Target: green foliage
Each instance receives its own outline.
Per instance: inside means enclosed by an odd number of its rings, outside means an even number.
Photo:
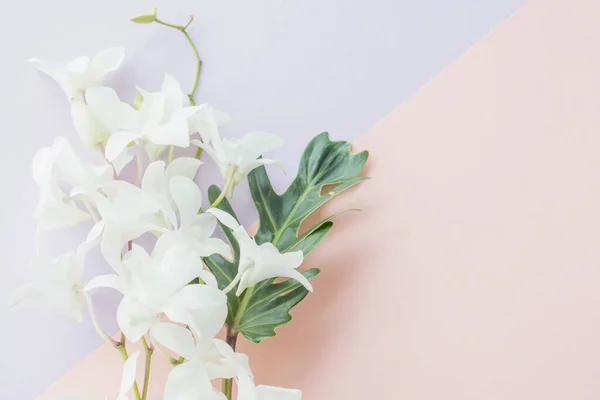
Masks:
[[[297,175],[286,191],[281,196],[275,192],[264,167],[260,167],[251,172],[248,179],[253,200],[258,212],[260,226],[254,238],[258,244],[271,242],[282,252],[301,250],[306,257],[325,237],[333,227],[332,216],[317,223],[300,236],[299,230],[302,223],[310,214],[336,195],[368,178],[358,176],[368,158],[368,152],[364,151],[353,155],[350,150],[350,143],[342,141],[335,142],[330,140],[326,132],[314,138],[308,145],[301,159]],[[291,321],[290,310],[307,296],[308,292],[301,284],[294,280],[275,283],[275,279],[269,279],[247,289],[239,300],[231,291],[228,295],[229,314],[226,322],[232,332],[241,332],[247,339],[257,343],[264,339],[275,335],[275,329]],[[226,287],[235,277],[239,260],[239,246],[228,228],[221,226],[232,246],[235,257],[231,262],[216,254],[204,260],[217,279],[220,288]],[[214,186],[209,189],[209,199],[212,203],[220,193],[220,189]],[[235,216],[229,203],[225,200],[219,204],[219,208]],[[321,273],[319,269],[311,269],[303,273],[309,280]]]
[[[341,192],[368,178],[358,176],[368,158],[368,152],[364,151],[353,155],[350,151],[350,143],[343,141],[334,142],[330,140],[327,133],[321,133],[310,142],[305,150],[300,162],[297,176],[282,196],[274,191],[264,167],[257,168],[249,174],[250,189],[259,215],[260,227],[254,239],[259,243],[271,242],[283,252],[294,245],[298,240],[298,231],[305,218],[330,199]],[[331,185],[335,185],[323,195],[320,194],[323,188]]]

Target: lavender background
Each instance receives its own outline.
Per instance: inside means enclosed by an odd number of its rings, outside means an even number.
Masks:
[[[236,121],[225,129],[228,135],[258,129],[281,134],[287,141],[285,147],[271,154],[287,161],[288,175],[270,171],[280,189],[293,177],[300,152],[313,135],[327,129],[335,139],[354,139],[363,133],[523,4],[525,0],[300,0],[164,0],[156,2],[163,20],[184,24],[191,13],[197,18],[191,31],[205,61],[197,101],[208,102],[232,115]],[[25,0],[4,8],[4,19],[0,26],[1,82],[0,106],[3,111],[0,211],[4,229],[0,246],[3,262],[0,283],[0,304],[6,304],[13,290],[30,278],[29,263],[35,256],[33,210],[37,201],[37,191],[30,176],[30,162],[37,148],[51,144],[53,136],[66,136],[92,160],[94,155],[84,150],[71,126],[67,102],[57,86],[25,63],[30,56],[65,61],[80,55],[91,55],[107,46],[125,46],[129,51],[124,68],[109,80],[124,98],[131,99],[134,83],[148,89],[158,89],[165,70],[179,79],[185,89],[191,87],[194,65],[192,53],[181,33],[155,25],[137,25],[127,21],[130,16],[147,10],[154,4],[139,0],[121,1]],[[88,320],[79,325],[69,319],[35,311],[12,311],[0,305],[1,330],[0,399],[31,399],[100,344]],[[88,227],[84,226],[52,236],[44,242],[43,252],[50,257],[75,246]],[[116,301],[113,295],[102,293],[101,319],[109,332],[117,327],[111,317]],[[239,188],[235,203],[245,223],[255,219],[246,188]],[[220,182],[208,158],[198,180],[205,183]],[[103,270],[98,254],[92,254],[90,270]]]

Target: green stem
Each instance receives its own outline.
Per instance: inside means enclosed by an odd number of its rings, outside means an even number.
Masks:
[[[171,24],[158,19],[159,18],[155,18],[155,22],[162,25],[176,29],[181,31],[185,29],[185,27],[180,25]]]
[[[127,361],[129,357],[126,348],[125,341],[123,341],[116,347],[120,354],[124,362],[126,362]],[[134,381],[133,385],[133,389],[135,397],[136,400],[142,400],[142,397],[140,393],[139,388],[136,381]]]
[[[173,160],[174,156],[175,146],[170,146],[168,156],[168,164],[170,164]]]
[[[210,208],[216,208],[221,202],[225,197],[227,193],[232,191],[234,183],[234,179],[235,173],[237,168],[234,168],[226,182],[225,185],[220,194],[210,206]]]
[[[203,149],[200,147],[198,147],[197,150],[196,155],[196,159],[200,159]]]
[[[196,68],[195,77],[192,89],[188,97],[192,105],[196,105],[195,99],[195,95],[198,87],[199,79],[201,71],[202,63],[203,63],[197,48],[192,39],[188,33],[186,29],[181,32],[183,32],[188,41],[191,46],[194,53],[197,61]]]
[[[225,187],[223,189],[220,194],[210,206],[210,208],[216,208],[221,202],[225,197],[229,183],[227,183]]]
[[[144,382],[143,386],[142,395],[142,400],[146,400],[148,392],[150,378],[151,362],[154,349],[150,346],[148,344],[145,337],[142,337],[142,342],[146,351],[146,357]]]
[[[235,352],[237,342],[238,332],[233,330],[229,327],[227,327],[226,341]],[[232,396],[233,379],[225,379],[222,383],[222,392],[228,400],[231,400]]]
[[[196,45],[193,41],[187,30],[194,19],[192,15],[189,21],[185,26],[171,24],[163,21],[157,18],[156,17],[155,22],[161,25],[175,29],[181,31],[184,35],[189,43],[194,53],[196,60],[196,66],[195,75],[191,92],[187,96],[192,106],[196,105],[195,95],[198,87],[201,68],[203,63]],[[199,147],[196,153],[196,158],[200,159],[203,149]]]
[[[201,69],[202,65],[202,61],[198,50],[196,46],[191,37],[187,31],[187,29],[193,20],[193,15],[185,26],[171,24],[163,21],[156,18],[155,22],[161,25],[175,29],[181,31],[185,36],[191,46],[197,61],[196,65],[195,78],[193,84],[192,91],[187,95],[189,100],[192,105],[196,105],[195,96],[198,86]]]
[[[245,311],[252,296],[255,288],[255,286],[247,288],[243,294],[243,297],[235,317],[232,329],[232,333],[235,333],[237,336],[237,327],[239,326],[242,317],[245,313]]]

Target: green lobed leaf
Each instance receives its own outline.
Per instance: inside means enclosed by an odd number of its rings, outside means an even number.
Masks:
[[[314,211],[336,195],[368,178],[358,176],[368,158],[368,151],[362,151],[353,155],[350,150],[350,143],[345,141],[331,141],[326,133],[320,133],[308,145],[301,158],[296,178],[281,196],[274,191],[264,166],[252,171],[249,176],[249,183],[252,196],[258,212],[260,225],[255,237],[257,243],[271,242],[283,252],[297,241],[299,228],[303,221]],[[336,185],[322,195],[321,190],[328,185]]]
[[[244,306],[244,312],[236,322],[236,328],[250,341],[257,343],[266,338],[275,336],[275,329],[289,322],[292,318],[290,314],[290,310],[301,301],[305,298],[308,292],[302,285],[295,280],[290,279],[280,283],[273,283],[274,279],[270,279],[256,286],[249,301]],[[308,279],[312,279],[320,273],[320,270],[315,268],[302,273]]]
[[[259,215],[259,228],[254,238],[258,244],[272,242],[281,252],[300,251],[306,256],[320,243],[333,227],[332,216],[319,222],[299,237],[298,233],[302,222],[314,211],[336,195],[368,178],[358,176],[368,158],[368,151],[351,154],[349,142],[332,142],[326,132],[314,137],[307,147],[301,159],[297,176],[285,192],[280,196],[274,191],[264,167],[256,168],[249,176],[249,183],[252,196]],[[274,278],[260,283],[244,292],[232,329],[239,331],[249,340],[257,343],[266,338],[274,336],[276,328],[291,321],[290,310],[307,296],[308,291],[296,281],[291,279],[281,283],[274,283]],[[312,269],[304,272],[308,279],[315,277],[321,270]],[[323,188],[331,185],[335,185],[322,195]]]

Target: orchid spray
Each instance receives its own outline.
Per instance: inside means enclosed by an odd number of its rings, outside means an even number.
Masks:
[[[289,312],[313,290],[310,280],[319,274],[319,269],[298,270],[309,253],[321,242],[333,227],[332,216],[300,231],[301,224],[315,210],[342,191],[366,179],[358,175],[369,157],[366,151],[352,155],[349,142],[331,142],[326,133],[319,134],[308,145],[301,158],[297,175],[283,194],[275,193],[264,166],[282,164],[263,154],[284,144],[281,138],[271,133],[252,132],[237,138],[221,138],[218,128],[229,119],[225,113],[194,101],[202,64],[199,53],[188,31],[193,18],[184,26],[161,21],[155,7],[149,13],[132,18],[135,23],[158,24],[180,31],[190,43],[197,61],[193,88],[186,94],[174,78],[167,74],[158,93],[139,89],[133,104],[124,103],[113,89],[102,85],[103,79],[121,65],[125,52],[119,48],[108,49],[91,58],[81,57],[65,65],[35,59],[31,61],[43,72],[58,82],[69,99],[73,124],[83,143],[101,155],[99,164],[91,165],[81,160],[65,138],[56,138],[51,146],[39,150],[33,159],[33,177],[41,192],[35,212],[39,243],[47,232],[87,222],[92,226],[86,238],[75,250],[49,261],[39,256],[33,266],[38,280],[16,290],[11,305],[41,307],[81,320],[86,308],[99,335],[119,352],[124,360],[123,375],[117,399],[147,400],[153,355],[166,357],[173,365],[163,393],[153,394],[167,400],[232,399],[232,387],[236,383],[238,400],[301,400],[301,391],[255,384],[248,357],[235,351],[239,334],[255,343],[274,336],[276,329],[292,320]],[[108,335],[95,318],[94,291],[102,287],[111,288],[123,295],[115,315],[121,333]],[[229,200],[236,186],[247,180],[259,218],[259,228],[253,236],[240,224]],[[203,194],[195,181],[203,151],[217,164],[223,180]],[[84,272],[87,253],[98,246],[110,272],[86,279]],[[122,170],[130,163],[137,165],[137,177],[132,183],[120,178]],[[150,252],[135,241],[149,232],[156,239]],[[174,148],[197,147],[196,157],[175,157]],[[127,344],[140,342],[146,353],[128,353]],[[143,381],[137,382],[138,359],[145,356]],[[223,232],[227,242],[214,235],[218,228]],[[223,330],[225,341],[217,338]],[[221,380],[220,391],[214,384]]]

